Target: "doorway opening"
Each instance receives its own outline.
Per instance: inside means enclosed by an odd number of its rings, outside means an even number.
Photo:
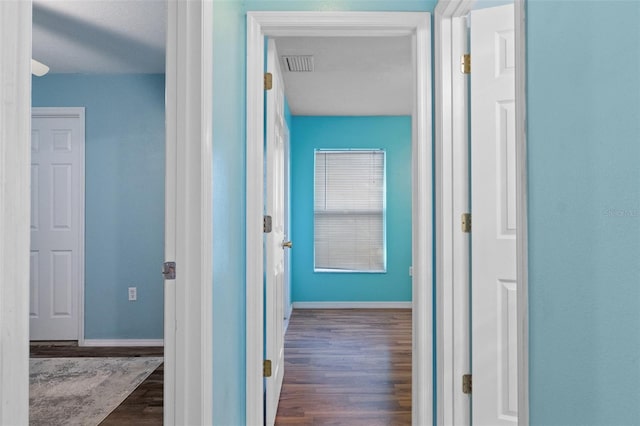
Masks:
[[[167,131],[165,231],[165,258],[177,262],[180,273],[176,277],[165,279],[165,349],[164,424],[211,424],[212,361],[211,236],[211,137],[212,3],[199,1],[187,2],[168,0],[166,87]],[[0,243],[4,275],[2,286],[3,293],[0,326],[3,335],[2,356],[3,372],[0,386],[3,403],[0,418],[3,424],[27,424],[28,408],[29,274],[29,205],[31,58],[32,6],[30,1],[0,3],[0,16],[7,25],[2,26],[0,79],[5,82],[3,95],[12,101],[0,104],[0,114],[6,127],[0,138],[0,147],[7,156],[1,156],[3,175],[2,205],[12,207],[0,210],[3,237]],[[177,59],[184,54],[193,58],[185,64]],[[198,307],[184,301],[200,300]],[[203,40],[196,47],[191,44],[194,39]],[[176,386],[184,391],[175,395]],[[178,103],[188,108],[177,108]]]
[[[431,312],[432,290],[431,239],[431,168],[430,53],[429,13],[383,13],[265,12],[248,12],[247,99],[247,348],[247,424],[263,423],[263,302],[263,212],[263,168],[264,90],[263,85],[265,37],[379,37],[402,36],[411,40],[412,81],[411,138],[412,238],[412,304],[413,308],[412,331],[412,420],[418,424],[429,423],[432,418],[432,369]]]
[[[87,5],[34,1],[32,55],[50,68],[46,75],[32,77],[30,323],[31,421],[59,422],[73,411],[85,422],[126,420],[162,422],[163,412],[156,407],[163,401],[164,281],[158,270],[164,259],[165,153],[165,56],[167,1],[156,1],[137,4],[126,2]],[[152,390],[152,397],[137,398],[141,408],[129,411],[131,398],[118,401],[108,397],[112,391],[132,395],[138,386]],[[100,371],[105,380],[84,390],[79,381],[92,371]],[[59,394],[43,394],[36,382],[56,383]],[[88,400],[76,407],[77,391],[86,394]],[[105,397],[90,398],[94,390]],[[93,411],[97,417],[82,417]],[[121,374],[124,380],[115,380]]]
[[[411,41],[409,36],[389,37],[280,37],[268,39],[266,72],[271,73],[272,87],[266,94],[266,213],[272,217],[272,232],[265,234],[267,255],[266,358],[271,361],[273,379],[266,378],[266,424],[272,424],[278,411],[276,423],[300,419],[301,414],[332,406],[336,408],[312,416],[319,422],[348,421],[351,417],[384,419],[391,424],[410,424],[411,404],[411,163],[413,92]],[[290,205],[279,208],[275,186],[286,181],[288,169],[291,173]],[[272,326],[281,311],[286,315],[293,307],[292,330],[282,340],[278,332],[280,325]],[[284,273],[282,292],[286,295],[291,281],[292,304],[285,295],[283,308],[277,307],[279,297],[269,298],[272,293],[278,294],[278,270]],[[291,212],[291,230],[279,235],[279,211]],[[291,258],[291,269],[278,267],[270,262],[281,253]],[[279,138],[292,154],[275,160]],[[315,378],[307,388],[295,385],[302,377]],[[355,390],[346,376],[357,378],[361,391]],[[290,142],[279,131],[290,128]],[[377,404],[371,403],[371,392],[375,392]],[[283,341],[288,350],[282,358]],[[282,171],[285,179],[274,178]],[[349,412],[341,408],[348,401]],[[331,359],[340,360],[332,367]],[[328,389],[319,394],[314,389]]]

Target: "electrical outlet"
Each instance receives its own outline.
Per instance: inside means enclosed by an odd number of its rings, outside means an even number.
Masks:
[[[137,299],[137,287],[129,287],[128,290],[128,300],[131,301],[136,301]]]
[[[409,269],[409,276],[413,276],[413,266],[410,266]]]

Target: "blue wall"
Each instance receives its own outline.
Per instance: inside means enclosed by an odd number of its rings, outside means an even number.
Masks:
[[[214,379],[213,398],[214,425],[243,425],[245,417],[245,305],[245,182],[245,93],[245,17],[241,0],[214,0],[213,23],[214,37],[213,64],[224,64],[213,67],[213,227],[214,231],[213,256],[213,342],[214,349],[213,370]]]
[[[640,374],[640,213],[640,176],[638,135],[640,131],[640,66],[639,62],[640,38],[640,1],[559,1],[531,0],[528,9],[528,128],[529,134],[530,368],[531,425],[585,424],[640,424],[637,385]],[[374,0],[247,0],[214,0],[214,60],[214,83],[214,228],[216,235],[214,246],[214,414],[216,425],[239,425],[244,423],[245,295],[244,257],[245,157],[245,10],[404,10],[433,11],[435,0],[414,1]]]
[[[408,273],[411,261],[411,117],[322,117],[294,116],[291,157],[292,175],[292,239],[295,243],[295,250],[291,250],[292,266],[292,301],[411,301],[411,279]],[[314,149],[338,149],[342,148],[375,148],[384,149],[386,153],[386,174],[387,196],[386,203],[387,273],[314,273]]]
[[[530,385],[532,425],[640,425],[640,251],[640,24],[640,1],[540,1],[529,2],[528,46],[529,216]]]
[[[163,335],[163,281],[158,269],[163,262],[164,242],[164,192],[165,148],[164,75],[90,75],[56,74],[33,79],[33,106],[86,107],[85,190],[86,215],[85,224],[85,337],[89,339],[161,339]],[[138,300],[129,303],[127,289],[130,285],[138,287]]]

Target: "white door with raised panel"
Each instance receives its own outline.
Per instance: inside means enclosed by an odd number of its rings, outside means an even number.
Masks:
[[[272,375],[266,379],[266,426],[272,426],[275,422],[284,372],[284,279],[285,273],[284,250],[287,248],[285,244],[285,159],[284,154],[285,150],[286,126],[284,112],[284,87],[274,40],[268,40],[267,71],[272,74],[272,89],[267,91],[266,152],[266,204],[265,214],[272,217],[272,231],[265,234],[266,271],[266,337],[266,358],[271,361]]]
[[[75,340],[79,338],[84,257],[83,253],[84,241],[84,108],[32,108],[31,166],[31,237],[30,272],[30,340]]]
[[[473,11],[471,15],[471,152],[472,184],[472,373],[473,380],[472,401],[472,425],[477,426],[517,425],[518,394],[517,369],[516,225],[516,188],[515,95],[514,6],[509,5]]]

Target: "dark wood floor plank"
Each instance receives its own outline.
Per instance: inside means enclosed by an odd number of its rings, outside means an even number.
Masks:
[[[163,347],[91,347],[79,346],[75,343],[63,342],[49,342],[45,343],[32,343],[30,346],[30,358],[48,358],[71,357],[154,357],[163,356],[164,351]]]
[[[285,376],[275,425],[411,425],[411,309],[354,310],[295,310],[291,318],[285,341]]]

